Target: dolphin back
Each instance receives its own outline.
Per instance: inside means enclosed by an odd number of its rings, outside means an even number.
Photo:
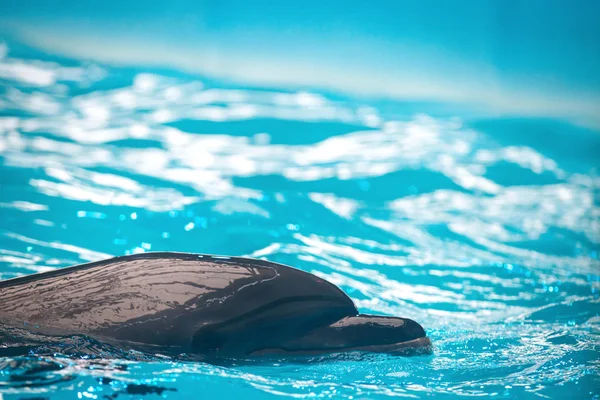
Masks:
[[[315,328],[328,325],[344,317],[359,314],[351,300],[337,287],[318,277],[283,265],[260,260],[181,253],[143,253],[75,266],[0,282],[0,323],[20,328],[24,327],[43,334],[54,335],[84,334],[93,337],[161,347],[175,351],[227,355],[247,354],[303,334]]]

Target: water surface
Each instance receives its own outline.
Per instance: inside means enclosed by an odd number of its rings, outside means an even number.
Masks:
[[[114,67],[46,55],[17,44],[3,45],[0,66],[0,280],[113,256],[149,251],[178,251],[250,256],[292,265],[330,280],[350,295],[362,312],[409,317],[422,323],[435,345],[434,355],[410,358],[357,354],[311,359],[303,363],[270,362],[265,365],[219,367],[198,363],[181,363],[159,355],[127,353],[94,342],[103,358],[74,357],[67,341],[62,355],[0,359],[0,398],[196,398],[310,398],[467,397],[489,395],[513,398],[598,398],[600,342],[599,294],[600,286],[598,168],[600,137],[596,130],[550,119],[441,116],[415,104],[393,103],[380,108],[377,103],[304,91],[273,91],[225,84],[172,71]]]

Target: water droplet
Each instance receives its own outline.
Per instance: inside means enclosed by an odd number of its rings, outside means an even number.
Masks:
[[[299,225],[295,224],[287,224],[286,227],[288,230],[293,231],[298,231],[299,229]]]

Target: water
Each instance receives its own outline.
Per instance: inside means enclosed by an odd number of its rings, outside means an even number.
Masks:
[[[216,82],[170,71],[147,68],[122,68],[51,56],[15,43],[2,46],[0,116],[0,278],[5,279],[123,254],[163,250],[251,256],[291,265],[318,275],[340,286],[363,312],[410,317],[424,325],[435,346],[434,355],[408,358],[358,354],[230,367],[172,361],[159,355],[127,353],[91,341],[103,358],[74,357],[66,341],[64,355],[0,358],[0,398],[172,398],[373,398],[437,396],[451,398],[489,395],[507,398],[598,398],[600,392],[599,237],[598,159],[600,138],[596,129],[550,119],[516,118],[479,118],[429,112],[425,105],[369,102],[314,92],[274,91]]]

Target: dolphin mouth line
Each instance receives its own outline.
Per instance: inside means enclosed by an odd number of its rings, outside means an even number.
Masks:
[[[357,351],[358,352],[363,351],[367,352],[384,353],[395,355],[413,356],[420,355],[429,355],[433,353],[433,345],[428,336],[418,338],[407,341],[381,345],[373,345],[350,347],[336,347],[294,350],[281,348],[270,348],[257,350],[251,353],[252,356],[259,356],[280,355],[284,354],[289,355],[320,355],[326,353],[332,354],[337,353]]]

